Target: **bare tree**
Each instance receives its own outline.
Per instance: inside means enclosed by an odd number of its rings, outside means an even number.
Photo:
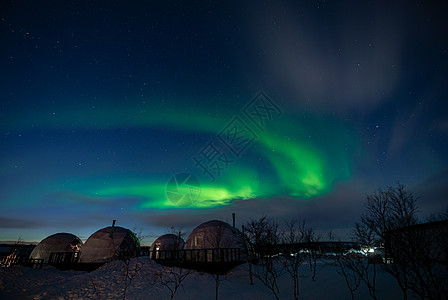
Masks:
[[[170,294],[170,300],[174,299],[175,296],[179,289],[183,287],[184,281],[191,275],[196,271],[184,268],[180,262],[179,260],[176,267],[173,267],[162,265],[157,269],[153,270],[148,274],[153,280],[153,284],[158,284],[165,288],[169,290]],[[172,259],[181,259],[183,245],[184,245],[183,241],[187,233],[180,228],[174,227],[171,227],[169,232],[177,237],[175,240],[170,240],[170,244],[164,247],[164,250],[172,251],[172,253],[177,253],[169,257]]]
[[[390,187],[384,190],[380,189],[367,197],[365,212],[361,217],[361,222],[356,224],[355,236],[361,243],[366,244],[366,236],[373,241],[373,246],[385,247],[386,263],[381,266],[396,279],[404,298],[406,300],[410,289],[422,298],[437,299],[447,292],[446,272],[434,258],[440,256],[434,250],[443,248],[437,240],[442,234],[419,229],[418,224],[416,200],[413,194],[405,190],[403,185],[399,184],[395,187]]]
[[[299,280],[300,276],[299,271],[300,266],[306,261],[307,255],[305,252],[304,245],[307,245],[310,240],[312,230],[305,228],[305,221],[300,222],[296,219],[288,219],[286,223],[282,238],[283,253],[279,257],[279,261],[282,265],[284,269],[289,275],[293,282],[293,291],[294,299],[298,299],[299,295]]]
[[[318,235],[310,228],[308,231],[307,238],[307,242],[308,246],[307,247],[309,251],[308,256],[308,260],[310,268],[310,270],[313,274],[312,275],[312,281],[315,281],[317,273],[317,262],[318,260],[321,256],[321,251],[319,246],[318,248],[318,243],[321,239],[323,235]]]
[[[136,277],[141,275],[142,264],[135,256],[135,251],[126,251],[120,250],[117,246],[114,257],[110,259],[109,263],[116,260],[117,264],[115,267],[119,268],[117,273],[123,285],[122,292],[122,299],[126,299],[128,291],[133,281]],[[98,299],[103,298],[98,288],[98,281],[96,280],[90,274],[90,282],[94,288],[95,294]],[[113,258],[119,258],[118,260]]]
[[[221,249],[229,248],[237,241],[233,241],[237,236],[235,232],[230,233],[227,231],[231,230],[226,223],[218,223],[211,230],[207,231],[205,237],[204,237],[207,244],[211,246],[214,253],[215,254],[211,256],[221,262],[224,258]],[[215,282],[215,299],[218,300],[219,292],[219,287],[222,282],[228,280],[228,274],[221,274],[220,270],[216,270],[210,274],[213,278]],[[212,262],[215,263],[215,261]]]
[[[142,267],[140,262],[137,261],[136,256],[137,258],[140,246],[141,230],[138,237],[133,231],[129,231],[122,240],[118,239],[119,243],[114,239],[114,230],[115,220],[114,223],[109,234],[114,251],[114,255],[110,259],[110,261],[119,260],[122,262],[119,265],[119,273],[121,277],[123,284],[123,291],[122,298],[126,299],[128,290],[134,278],[139,275]]]
[[[367,286],[370,295],[373,299],[377,299],[376,294],[376,285],[377,265],[377,261],[371,249],[374,249],[375,241],[374,233],[371,228],[362,223],[361,224],[357,223],[353,232],[353,239],[368,249],[368,253],[371,257],[370,258],[365,256],[357,255],[350,255],[348,260],[346,260],[346,264],[348,268],[350,268],[353,273],[358,275],[361,281]]]
[[[134,278],[139,275],[142,268],[141,262],[137,260],[138,253],[140,250],[140,244],[143,237],[140,230],[138,236],[132,231],[123,239],[120,245],[115,245],[115,239],[112,238],[113,244],[114,242],[115,256],[123,262],[120,266],[120,273],[122,274],[123,290],[123,299],[125,299],[129,288]]]
[[[129,288],[134,278],[140,274],[141,268],[141,263],[138,262],[137,259],[133,258],[127,258],[123,260],[123,264],[121,267],[121,272],[123,275],[123,281],[124,285],[123,292],[123,299],[126,299],[126,296]]]
[[[256,256],[256,251],[255,253],[254,245],[251,241],[249,236],[246,233],[246,228],[243,224],[242,227],[242,235],[240,240],[241,248],[245,250],[248,268],[250,285],[254,284],[253,278],[253,274],[252,270],[253,268],[253,264],[258,260]]]
[[[353,264],[349,261],[353,259],[353,255],[346,255],[343,250],[341,246],[336,243],[334,237],[333,233],[331,231],[328,233],[328,237],[331,243],[333,244],[331,248],[334,255],[330,261],[326,263],[330,265],[336,267],[336,270],[339,275],[343,276],[345,281],[346,285],[350,292],[351,298],[353,300],[355,300],[354,293],[359,287],[361,283],[361,279],[357,274],[351,267]]]
[[[278,295],[280,291],[278,287],[278,278],[284,273],[284,269],[278,260],[278,246],[280,242],[281,235],[278,223],[272,219],[264,216],[256,220],[250,219],[246,227],[245,234],[257,258],[257,263],[253,265],[253,276],[262,282],[273,294],[276,299],[279,299]]]
[[[219,292],[219,287],[221,283],[221,282],[229,280],[228,274],[226,274],[214,273],[210,274],[213,278],[215,282],[215,299],[218,300]]]
[[[170,300],[174,299],[175,296],[179,288],[183,287],[184,282],[189,276],[195,272],[194,270],[186,269],[179,267],[174,267],[160,266],[160,269],[154,270],[149,275],[154,279],[154,283],[157,283],[168,289],[170,293]]]
[[[364,254],[358,253],[351,251],[346,251],[340,243],[336,243],[332,232],[330,230],[329,234],[329,238],[332,243],[333,259],[329,264],[336,267],[337,273],[344,277],[346,285],[350,292],[351,298],[355,300],[354,293],[363,282],[368,289],[371,299],[377,299],[376,292],[377,263],[375,259],[371,259]],[[356,223],[352,235],[353,240],[362,245],[365,251],[373,249],[376,242],[374,233],[369,227],[362,223]]]
[[[187,236],[187,232],[181,227],[177,227],[171,226],[173,227],[170,227],[169,233],[176,235],[178,237],[177,241],[175,245],[175,249],[177,250],[181,250],[183,247],[183,242]]]

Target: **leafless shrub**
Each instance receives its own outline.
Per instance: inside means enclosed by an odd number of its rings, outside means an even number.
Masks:
[[[344,255],[342,248],[338,246],[334,243],[332,250],[334,255],[332,259],[326,263],[337,268],[335,269],[339,275],[343,276],[345,281],[346,285],[350,292],[351,298],[353,300],[355,300],[354,293],[359,287],[361,283],[361,279],[352,267],[356,265],[350,261],[354,259],[354,255]],[[328,235],[329,239],[332,243],[335,242],[334,237],[333,233],[330,231]]]
[[[299,270],[301,266],[308,258],[308,253],[303,249],[305,245],[307,245],[311,238],[312,234],[312,230],[305,227],[305,221],[300,222],[296,219],[288,219],[286,222],[282,237],[281,239],[283,248],[282,253],[279,257],[279,261],[293,282],[293,291],[294,299],[298,299],[299,295],[299,281],[300,277]]]
[[[278,295],[280,291],[278,287],[278,278],[285,273],[283,266],[279,263],[277,247],[281,240],[281,234],[279,226],[277,222],[270,218],[264,216],[258,219],[250,219],[245,228],[245,235],[251,249],[253,249],[253,255],[257,258],[257,263],[253,265],[253,276],[262,282],[273,294],[276,299],[279,299]]]
[[[151,276],[154,281],[153,284],[158,284],[164,287],[169,290],[170,294],[170,300],[174,299],[175,296],[179,289],[179,288],[183,288],[183,283],[189,276],[195,272],[194,270],[186,269],[179,267],[174,267],[160,266],[160,268],[154,270],[148,275]]]

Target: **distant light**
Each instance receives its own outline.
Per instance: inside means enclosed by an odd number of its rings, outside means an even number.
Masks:
[[[370,248],[368,251],[370,253],[372,253],[376,250],[374,248]]]

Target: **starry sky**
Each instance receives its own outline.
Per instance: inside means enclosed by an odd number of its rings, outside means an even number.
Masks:
[[[38,241],[55,232],[70,232],[84,240],[95,231],[112,223],[140,232],[147,244],[173,227],[188,231],[206,220],[218,219],[230,222],[234,211],[239,226],[249,219],[266,214],[279,219],[294,217],[306,220],[309,226],[324,232],[331,229],[343,239],[360,216],[366,195],[380,188],[403,183],[417,198],[421,217],[447,209],[448,189],[448,49],[446,5],[443,1],[336,1],[132,1],[30,1],[4,0],[0,7],[0,240]]]

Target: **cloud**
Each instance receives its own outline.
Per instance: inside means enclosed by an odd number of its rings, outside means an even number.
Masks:
[[[390,138],[388,149],[388,153],[393,156],[400,155],[404,152],[403,149],[408,146],[411,140],[415,139],[416,134],[420,131],[423,123],[422,116],[424,109],[420,103],[417,103],[413,108],[402,113],[396,117],[393,125],[391,129]]]
[[[396,8],[390,7],[386,10],[376,7],[361,7],[347,9],[345,6],[328,8],[336,10],[330,19],[323,13],[316,16],[316,12],[308,12],[307,5],[284,7],[288,4],[274,2],[269,5],[253,8],[253,19],[248,23],[252,25],[247,34],[259,54],[256,59],[262,74],[268,78],[267,83],[271,83],[281,90],[289,90],[295,104],[302,108],[304,104],[320,109],[339,112],[372,110],[385,101],[394,91],[398,83],[401,71],[401,56],[403,45],[403,36],[404,25],[398,14],[394,14]],[[366,14],[359,14],[359,10],[365,10],[370,18],[360,17]],[[307,14],[315,16],[312,20],[307,18]]]
[[[448,208],[448,169],[444,170],[426,179],[420,183],[412,187],[410,187],[410,191],[418,198],[417,203],[421,216],[424,217],[428,216],[431,214],[437,213],[444,210]]]
[[[56,203],[61,202],[74,204],[79,205],[93,205],[101,207],[102,206],[119,206],[126,202],[126,206],[128,206],[131,204],[136,205],[143,198],[140,196],[113,196],[109,197],[105,196],[95,196],[84,194],[70,190],[60,190],[48,194],[45,197],[46,202],[51,203]]]
[[[307,225],[322,232],[328,232],[328,230],[341,230],[342,233],[340,238],[347,238],[346,234],[353,228],[353,224],[359,219],[365,197],[363,189],[359,182],[352,181],[336,185],[332,193],[310,200],[304,200],[286,196],[280,196],[265,198],[255,198],[244,200],[234,200],[231,205],[227,206],[205,209],[197,209],[187,208],[171,209],[163,211],[154,210],[135,214],[135,217],[139,219],[147,225],[166,229],[172,227],[179,227],[187,230],[191,230],[195,227],[204,222],[213,219],[218,219],[232,223],[232,213],[236,213],[236,226],[239,228],[251,218],[256,218],[266,215],[277,219],[281,222],[289,218],[295,218],[306,221]]]
[[[46,227],[52,224],[51,223],[51,222],[33,219],[13,218],[0,216],[0,228],[15,229],[13,228],[20,229],[33,229],[37,227]]]

